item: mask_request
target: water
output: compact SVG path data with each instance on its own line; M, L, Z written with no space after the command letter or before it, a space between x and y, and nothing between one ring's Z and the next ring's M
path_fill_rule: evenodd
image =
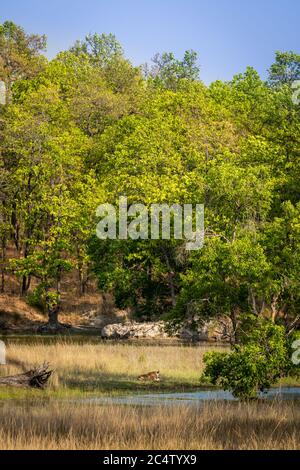
M144 406L163 405L193 405L195 406L208 401L237 401L230 392L221 390L202 389L194 392L177 393L163 393L141 394L112 397L98 397L82 399L76 399L77 403L111 404L140 405ZM147 340L143 339L127 340L104 340L93 332L92 334L63 335L65 336L55 335L23 334L4 334L0 335L0 339L4 341L6 345L15 344L54 344L63 342L67 344L77 344L81 345L90 344L130 344L143 347L148 346L170 346L179 345L189 347L207 348L211 344L206 342L192 343L187 343L183 341L174 340ZM259 398L268 399L300 400L300 387L283 387L279 388L273 388L266 393L259 394ZM214 350L217 346L224 348L225 345L221 343L213 343Z
M184 405L199 406L202 402L211 401L237 401L230 392L221 390L199 390L201 391L182 393L171 393L149 394L128 396L116 397L98 397L79 400L82 402L103 405L103 404L116 405L140 405L144 406L163 405ZM300 387L283 387L281 388L272 388L266 393L260 393L258 398L267 399L277 399L300 400Z

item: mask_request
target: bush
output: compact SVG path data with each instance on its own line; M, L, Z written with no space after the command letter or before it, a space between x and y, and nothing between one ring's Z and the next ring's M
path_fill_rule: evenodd
M26 298L28 304L39 309L44 312L45 310L45 289L43 285L44 284L39 285L33 289L33 291L28 294Z
M202 379L209 380L212 384L220 387L225 390L230 390L234 396L243 399L247 399L256 398L258 391L265 391L281 377L298 373L291 360L292 352L292 338L287 337L283 326L276 325L270 321L260 319L258 323L256 318L256 326L250 326L248 321L248 331L244 331L241 339L241 343L234 346L231 353L209 352L204 357L205 369Z

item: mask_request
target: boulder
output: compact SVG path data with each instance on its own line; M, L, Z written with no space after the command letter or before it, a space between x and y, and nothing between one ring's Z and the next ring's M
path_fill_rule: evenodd
M229 318L225 317L216 318L207 320L192 319L194 320L186 323L178 332L178 337L184 340L193 341L209 341L228 342L232 338L233 332L232 324Z
M164 322L145 322L141 323L135 322L127 322L123 323L116 323L107 325L102 328L101 333L102 338L113 339L143 338L155 339L156 338L167 338L168 334L164 330L165 325Z
M89 324L94 327L102 329L106 326L108 325L115 324L123 324L129 322L129 315L127 311L125 310L118 310L116 309L110 313L103 314L95 316L91 318Z
M200 342L201 341L218 341L220 342L229 341L232 330L231 322L226 318L220 318L218 319L213 319L204 321L200 320L187 321L179 330L173 333L166 331L166 323L162 321L152 322L142 322L128 321L117 323L116 322L104 325L101 330L101 334L102 338L111 339L132 339L145 338L152 339L175 338L186 341Z

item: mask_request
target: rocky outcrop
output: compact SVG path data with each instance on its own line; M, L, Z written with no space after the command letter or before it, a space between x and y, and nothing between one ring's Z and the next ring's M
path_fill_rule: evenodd
M102 329L101 334L102 338L113 339L145 338L154 339L163 338L167 338L168 336L164 329L165 325L164 322L145 322L141 323L135 322L127 322L123 323L117 323L105 325Z
M178 335L181 339L189 341L211 341L226 342L230 341L233 333L232 324L229 318L219 317L221 318L203 321L203 320L196 323L194 321L192 324L188 322L178 331Z
M178 330L173 333L166 331L166 325L164 321L154 322L140 322L128 321L121 323L114 323L105 325L101 331L102 338L111 339L140 339L144 338L153 339L176 338L188 341L229 341L231 332L230 320L224 318L210 320L200 322L196 325L188 322Z
M127 311L125 310L118 310L116 309L112 311L112 312L100 315L95 316L91 318L90 317L89 325L98 328L103 329L106 325L123 324L129 323L129 315Z

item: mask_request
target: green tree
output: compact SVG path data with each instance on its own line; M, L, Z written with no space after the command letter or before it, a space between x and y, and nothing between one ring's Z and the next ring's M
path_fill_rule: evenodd
M185 51L183 60L176 59L173 53L169 53L165 52L161 54L157 53L152 60L154 64L150 71L149 76L153 78L156 83L170 89L176 89L180 80L185 79L191 81L198 80L200 70L197 64L197 53L192 50Z
M256 317L251 320L247 319L244 332L241 343L234 346L232 352L228 353L212 352L206 353L204 358L205 368L202 378L205 381L209 380L212 384L220 387L225 390L230 390L235 397L242 399L254 399L258 397L258 392L264 392L273 385L281 378L288 375L294 375L298 376L299 372L292 362L292 346L293 338L286 336L284 328L269 321L263 320L258 321Z
M29 35L19 26L18 26L11 21L7 21L0 25L0 77L5 82L7 91L7 98L10 99L12 85L18 80L25 78L30 78L40 71L47 60L40 53L46 49L46 37L33 34Z
M123 56L123 50L120 44L117 40L114 34L111 33L107 35L108 34L103 33L100 35L97 33L87 35L83 41L76 41L73 47L69 50L77 55L88 55L91 61L96 65L102 67L106 65L111 61L118 59Z
M269 71L269 75L268 79L270 84L273 86L291 85L295 81L300 79L300 55L292 51L287 52L283 52L277 51L275 58L275 63L271 65Z

